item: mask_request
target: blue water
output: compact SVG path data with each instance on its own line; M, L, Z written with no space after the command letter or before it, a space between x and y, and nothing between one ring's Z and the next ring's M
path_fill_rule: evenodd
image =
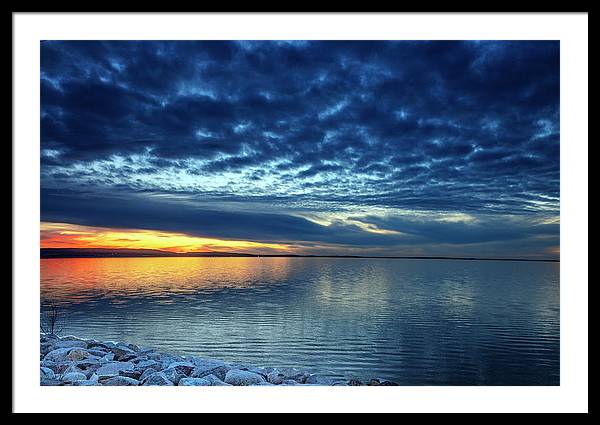
M41 259L41 298L61 303L69 314L63 333L103 340L119 340L143 345L178 354L192 354L263 366L295 366L333 377L386 378L403 385L559 385L559 263L434 260L288 258L112 258L108 259Z

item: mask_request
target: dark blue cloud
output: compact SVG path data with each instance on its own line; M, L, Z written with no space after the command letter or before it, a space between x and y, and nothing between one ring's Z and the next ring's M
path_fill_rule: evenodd
M559 43L554 41L343 42L207 41L150 42L50 41L41 45L41 107L42 189L68 189L99 194L117 190L122 196L153 192L168 197L184 195L210 202L210 210L227 212L232 204L255 205L255 213L277 212L301 220L302 214L360 213L375 223L379 219L401 215L408 210L430 214L434 231L418 231L422 241L460 243L460 239L433 237L444 232L434 214L456 213L497 217L531 216L531 229L540 215L555 219L559 211ZM337 242L329 233L300 221L297 233L286 235L302 240ZM361 236L382 244L395 243L391 235L372 234L346 224ZM502 241L502 233L478 229L479 233ZM535 237L521 221L517 236ZM58 209L53 211L55 221L61 219ZM246 237L256 239L259 235L249 232Z
M137 228L184 233L193 236L240 240L251 240L270 243L290 243L309 246L316 243L354 247L391 249L424 244L449 244L460 245L483 244L491 242L522 241L532 237L546 237L556 244L559 224L532 223L527 221L487 218L473 222L457 221L430 221L421 217L394 216L385 218L374 216L351 217L346 221L337 221L324 225L293 215L260 211L226 211L210 209L187 202L176 202L153 197L136 195L120 196L92 193L74 193L44 190L41 199L41 221L70 223L89 226L128 229ZM366 232L360 224L373 225L387 233Z

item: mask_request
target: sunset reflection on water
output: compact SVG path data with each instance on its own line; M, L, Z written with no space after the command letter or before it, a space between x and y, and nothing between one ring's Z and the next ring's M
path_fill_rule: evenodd
M365 379L378 375L405 385L557 385L559 378L560 345L559 264L484 261L295 258L256 257L252 258L105 258L41 259L41 302L56 301L67 311L64 333L101 340L126 341L171 353L196 355L255 365L285 367L297 366L333 377L352 376Z
M289 271L289 258L271 258L267 261L259 261L255 258L72 258L70 259L48 259L41 261L41 274L43 282L41 289L41 299L59 302L75 302L83 300L89 300L109 294L113 297L127 296L150 297L195 293L199 291L214 291L224 289L246 288L259 285L266 285L285 280Z

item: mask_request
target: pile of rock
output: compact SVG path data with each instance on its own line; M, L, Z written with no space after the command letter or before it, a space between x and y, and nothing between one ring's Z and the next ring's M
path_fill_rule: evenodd
M391 382L381 379L373 379L365 383L357 380L333 380L292 368L277 369L268 367L252 367L192 356L179 356L157 352L153 349L140 347L134 344L117 343L109 341L105 342L68 336L60 338L56 336L42 334L40 338L40 379L41 385L58 385L91 386L103 385L114 386L148 386L152 385L167 386L195 386L302 385L396 385Z

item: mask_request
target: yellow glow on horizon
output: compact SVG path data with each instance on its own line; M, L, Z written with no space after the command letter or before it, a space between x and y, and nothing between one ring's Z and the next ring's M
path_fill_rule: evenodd
M179 253L209 251L234 252L259 252L263 250L282 252L290 252L290 246L284 244L266 243L238 240L228 240L190 236L182 233L131 229L115 229L85 226L63 223L54 223L42 222L40 226L41 234L41 248L97 248L120 249L153 249Z

